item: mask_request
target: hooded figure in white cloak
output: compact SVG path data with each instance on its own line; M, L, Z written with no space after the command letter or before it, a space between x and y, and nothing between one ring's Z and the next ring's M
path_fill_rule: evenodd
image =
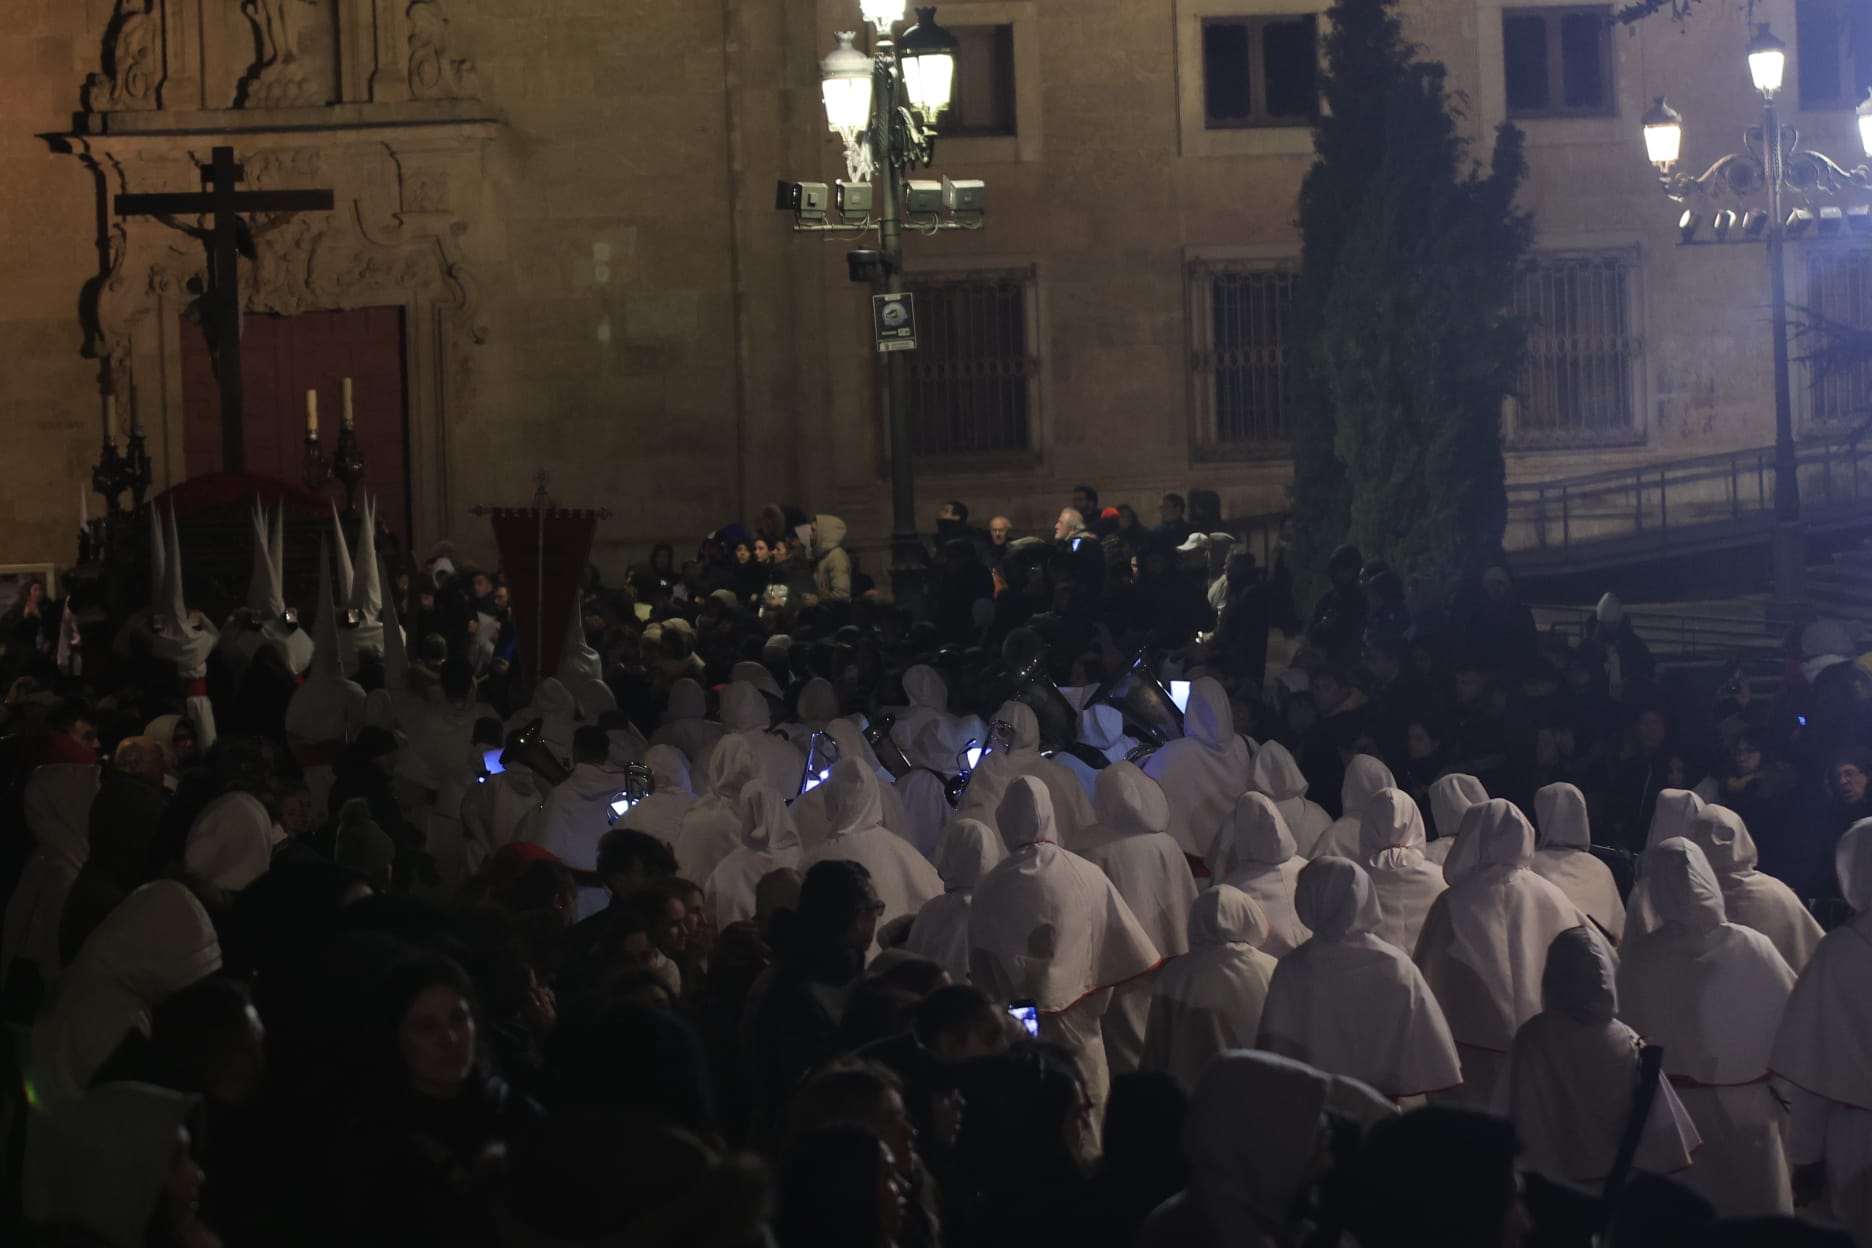
M460 805L462 837L462 871L470 876L503 847L513 842L542 843L545 833L546 808L555 787L545 776L517 762L508 762L504 770L468 787ZM476 747L463 757L463 766L479 765L481 751Z
M1249 787L1252 760L1247 743L1234 732L1231 706L1221 685L1209 676L1192 681L1183 719L1183 737L1166 743L1145 761L1144 772L1162 786L1170 805L1170 833L1188 855L1206 859L1228 820L1237 797Z
M1842 836L1836 848L1835 868L1842 893L1854 916L1828 934L1800 973L1781 1020L1769 1062L1770 1072L1791 1086L1792 1115L1787 1147L1796 1193L1818 1198L1818 1204L1806 1204L1809 1216L1826 1216L1849 1232L1860 1248L1872 1246L1872 923L1872 921L1872 819L1856 821Z
M1309 858L1330 855L1359 860L1362 842L1361 821L1366 807L1380 791L1395 788L1395 779L1386 765L1373 756L1362 754L1353 757L1347 765L1341 791L1342 814L1312 846L1300 845L1301 856Z
M419 715L398 714L406 735L405 748L398 753L398 777L429 796L423 811L426 850L433 856L443 888L453 887L470 872L461 809L483 774L483 749L474 746L474 728L482 718L499 720L492 707L476 698L473 684L441 689L437 701L427 702ZM390 679L391 653L399 650L394 609L385 601L386 680ZM421 697L406 688L404 692L412 697ZM454 669L444 678L452 683Z
M1552 940L1541 978L1542 1011L1518 1028L1497 1093L1495 1110L1513 1123L1524 1147L1520 1164L1538 1174L1582 1187L1600 1189L1612 1172L1632 1109L1640 1075L1640 1051L1644 1043L1633 1029L1616 1018L1615 972L1609 943L1592 927L1578 926L1561 932ZM1668 1176L1686 1170L1701 1139L1667 1077L1662 1074L1632 1162L1637 1170Z
M737 680L729 683L722 691L720 713L724 734L741 737L760 764L763 781L778 794L789 796L796 792L802 776L802 765L798 750L784 738L768 731L772 714L770 702L759 687L746 681Z
M882 765L854 719L836 718L828 723L824 734L830 739L837 760L854 760L877 780L884 826L921 852L914 840L914 829L887 770ZM825 784L821 783L793 801L792 808L804 850L810 854L827 838L833 827ZM786 797L797 791L804 775L805 761L802 757L795 771L792 786L782 791Z
M168 996L220 970L221 952L213 925L198 899L179 881L161 880L139 887L106 916L86 940L52 992L33 1027L25 1067L36 1109L52 1111L80 1097L92 1078L133 1030L148 1036L153 1008Z
M944 826L955 812L946 795L951 778L958 774L957 756L966 745L965 729L952 719L931 719L924 722L906 755L914 770L895 782L893 787L904 810L912 842L925 856L934 858Z
M1311 1063L1322 1070L1362 1080L1394 1100L1448 1090L1462 1082L1461 1065L1445 1018L1422 975L1404 952L1376 934L1383 917L1370 878L1358 864L1335 856L1309 862L1300 875L1296 900L1302 918L1314 935L1278 962L1261 1019L1261 1047Z
M230 659L237 676L244 671L262 645L272 645L295 676L308 669L314 652L313 640L305 630L287 625L285 618L286 607L282 589L284 501L282 497L271 521L257 496L253 501L252 521L253 531L252 562L246 607L248 618L241 627L230 628L220 636L219 650Z
M650 747L644 760L652 775L652 792L629 810L619 821L617 826L647 833L658 838L673 849L680 835L683 819L696 803L688 761L676 747L665 745Z
M725 731L722 725L706 718L707 704L705 691L696 680L685 676L671 685L660 725L649 738L651 745L672 745L682 751L695 773L707 775L709 754Z
M1662 925L1621 948L1617 980L1621 1016L1649 1042L1663 1047L1664 1068L1703 1141L1688 1178L1728 1217L1786 1213L1793 1210L1784 1140L1787 1119L1768 1083L1768 1057L1796 976L1764 934L1726 920L1721 889L1701 849L1683 838L1668 838L1646 856L1652 903Z
M578 725L576 702L570 690L558 678L548 676L536 685L529 703L509 718L504 727L508 734L524 730L536 719L541 722L541 739L557 760L566 766L571 766L573 736Z
M1554 936L1590 921L1558 888L1527 869L1534 853L1535 833L1520 811L1504 799L1491 799L1467 810L1459 837L1473 862L1431 906L1414 957L1442 1008L1462 1059L1464 1084L1459 1100L1483 1109L1489 1106L1509 1047L1519 1027L1541 1011L1541 979Z
M799 869L801 853L796 827L783 798L768 785L758 781L743 786L739 798L742 844L721 861L702 886L717 932L736 922L756 918L756 891L761 880L774 871Z
M1174 957L1187 951L1190 906L1198 899L1195 881L1181 847L1166 831L1170 808L1161 788L1131 762L1117 762L1100 771L1094 802L1099 823L1084 839L1084 846L1076 852L1103 870L1128 905L1161 956ZM1103 1023L1109 1068L1115 1074L1136 1070L1142 1053L1151 987L1147 976L1117 990Z
M693 881L705 881L720 862L742 844L740 796L745 785L762 779L761 765L743 739L726 737L712 753L707 767L705 792L683 817L675 846L680 877Z
M1049 791L1060 844L1071 846L1097 821L1089 797L1073 773L1041 753L1039 725L1034 710L1022 703L1009 701L996 710L993 722L1006 724L1011 731L1011 743L997 742L994 752L985 755L972 773L957 813L995 824L997 810L1015 778L1026 775L1041 781Z
M903 674L902 683L908 706L886 708L894 720L889 734L901 750L908 754L917 737L929 723L940 723L953 728L957 721L948 711L948 687L941 675L933 668L923 664L910 666Z
M163 522L167 540L160 599L152 616L150 642L152 655L172 665L184 683L184 709L196 727L199 746L204 753L213 746L217 735L214 710L206 685L207 666L219 641L219 632L200 612L192 612L185 603L182 555L176 519L172 507Z
M287 708L284 726L289 744L305 770L305 780L313 798L315 818L324 818L327 798L333 781L332 765L338 753L363 725L367 692L344 674L329 549L322 545L313 660L300 687L294 691Z
M1672 837L1692 838L1692 825L1705 808L1704 800L1689 790L1663 789L1657 797L1645 844L1645 851ZM1626 900L1626 926L1622 939L1628 939L1654 929L1658 922L1649 904L1644 879L1644 862L1642 853L1636 865L1637 878Z
M147 1083L126 1081L102 1084L53 1115L37 1116L32 1126L28 1172L43 1180L43 1190L28 1190L25 1199L34 1222L59 1228L57 1242L80 1242L100 1248L141 1248L153 1239L152 1225L162 1226L164 1240L202 1244L219 1242L196 1221L191 1232L172 1231L173 1176L198 1104L197 1098Z
M801 687L795 703L795 719L781 726L781 731L804 753L813 733L825 730L830 721L839 717L839 706L835 689L825 677L813 676Z
M343 566L347 568L345 589L346 607L355 614L356 624L341 635L346 673L353 674L357 672L362 654L366 652L383 653L383 596L376 545L376 513L374 500L367 493L362 500L362 511L354 566L347 555ZM339 545L343 546L344 538L333 502L333 519Z
M999 834L979 820L963 818L952 822L942 830L934 861L946 892L930 900L918 912L904 948L909 953L941 965L956 983L966 982L969 975L969 918L973 894L981 879L1008 855Z
M1251 768L1249 789L1269 798L1278 809L1294 843L1296 854L1300 844L1314 845L1333 821L1324 808L1306 798L1308 782L1288 749L1277 741L1264 741L1255 753ZM1270 911L1270 920L1275 924L1275 937L1279 936L1279 919Z
M34 964L43 983L50 984L60 971L59 932L67 897L89 855L89 815L101 784L101 767L91 764L44 764L34 768L26 782L24 797L25 824L36 845L23 868L0 926L0 985L15 973L15 962Z
M1251 897L1222 883L1202 893L1191 909L1187 932L1188 948L1141 982L1149 986L1150 1002L1141 1068L1170 1074L1186 1090L1194 1086L1205 1065L1219 1052L1254 1047L1260 1031L1263 1008L1277 963L1260 948L1268 932L1265 913Z
M1294 902L1296 882L1305 862L1296 854L1293 836L1278 805L1264 793L1252 791L1238 797L1229 824L1219 838L1210 864L1213 878L1241 890L1260 906L1268 922L1269 934L1259 946L1272 957L1281 958L1312 935L1299 919Z
M1109 879L1095 865L1059 846L1050 794L1042 782L1025 776L1014 779L995 815L999 833L1012 852L978 884L970 911L970 979L993 1000L1003 1003L1030 1002L1037 1008L1041 1040L1062 1045L1074 1053L1094 1105L1102 1105L1110 1081L1101 1024L1114 988L1147 973L1160 962L1157 950Z
M186 836L183 864L191 876L219 891L238 894L269 870L275 841L272 817L259 798L238 789L215 798L196 816Z
M1625 927L1625 909L1618 886L1608 866L1590 852L1591 839L1587 805L1583 793L1571 783L1554 783L1537 790L1534 803L1538 837L1536 853L1529 868L1554 884L1587 915L1611 941L1622 940Z
M1080 713L1078 723L1078 746L1103 759L1105 767L1126 760L1139 743L1124 732L1123 715L1117 708L1105 703L1098 703L1084 708ZM1095 785L1104 767L1096 767L1073 751L1061 751L1054 759L1078 777L1088 794L1095 794Z
M1766 935L1797 976L1802 971L1825 934L1793 890L1778 878L1756 870L1757 848L1742 818L1729 808L1708 806L1692 822L1685 838L1701 848L1721 888L1728 920Z
M839 859L859 862L871 873L872 882L885 908L879 918L880 926L902 916L914 916L929 900L943 894L943 883L935 868L905 839L884 826L884 787L861 759L841 757L820 789L825 791L825 807L830 830L824 841L805 856L799 869L804 873L820 861Z
M1413 951L1429 908L1448 885L1441 869L1424 858L1425 833L1421 813L1412 797L1398 789L1380 789L1366 804L1361 818L1358 862L1371 879L1383 916L1377 934L1408 954Z
M610 804L625 788L626 774L611 769L605 762L578 761L565 780L555 786L547 800L543 818L539 821L536 842L574 871L591 872L596 871L599 842L611 826ZM583 919L603 910L610 899L603 887L580 887L578 916Z
M1425 855L1427 860L1440 865L1447 862L1457 842L1464 816L1470 807L1489 800L1486 789L1476 777L1463 773L1451 773L1433 780L1428 790L1432 822L1437 837L1426 845Z

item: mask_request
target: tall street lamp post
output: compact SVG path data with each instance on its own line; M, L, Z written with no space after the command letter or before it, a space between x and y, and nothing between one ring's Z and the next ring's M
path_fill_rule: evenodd
M796 232L877 233L876 250L860 247L847 254L850 279L873 286L873 332L878 352L884 356L892 500L893 585L900 601L911 594L926 559L917 531L906 353L917 348L915 307L903 284L902 232L983 228L984 188L980 181L918 180L908 174L932 162L936 141L934 123L950 103L955 76L957 41L936 23L934 6L916 8L917 22L893 42L892 31L905 17L905 0L861 0L861 12L877 33L871 56L855 47L856 32L837 32L837 46L821 63L822 93L828 128L844 141L847 178L830 187L817 182L781 182L777 206L793 213Z
M1805 202L1848 189L1872 187L1872 175L1864 164L1850 171L1820 152L1802 148L1797 131L1781 122L1776 102L1786 68L1786 46L1762 23L1745 50L1751 79L1763 102L1763 122L1746 130L1743 151L1723 155L1699 175L1673 171L1682 149L1682 117L1660 96L1641 121L1648 158L1658 168L1662 187L1675 202L1684 203L1692 196L1728 192L1740 197L1766 192L1767 213L1749 212L1742 219L1742 239L1765 235L1769 263L1775 412L1775 515L1772 539L1772 569L1775 598L1784 605L1798 604L1804 597L1804 545L1801 525L1796 445L1793 432L1784 251L1791 223L1802 229L1815 218L1805 206L1788 213L1783 202L1791 195ZM1872 98L1857 110L1860 135L1866 154L1872 157ZM1727 209L1716 214L1715 233L1717 242L1727 242L1738 215ZM1693 240L1699 217L1687 208L1678 222L1684 242Z

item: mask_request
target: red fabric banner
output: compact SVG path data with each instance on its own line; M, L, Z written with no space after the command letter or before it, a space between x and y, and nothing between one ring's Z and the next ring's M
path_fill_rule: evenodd
M517 634L519 659L529 686L557 672L573 602L587 567L599 512L583 510L500 508L489 511L508 587Z

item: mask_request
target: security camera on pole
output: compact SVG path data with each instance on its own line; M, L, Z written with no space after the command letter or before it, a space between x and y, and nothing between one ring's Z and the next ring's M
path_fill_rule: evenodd
M914 298L903 289L901 234L905 228L932 234L940 230L983 228L985 188L981 181L908 179L908 171L931 163L936 141L934 122L949 105L955 74L956 40L935 23L935 7L917 7L917 22L893 43L892 28L904 19L904 0L861 0L862 15L877 31L871 56L854 47L856 32L837 32L837 45L820 65L828 128L844 140L847 178L831 187L817 182L781 182L776 207L793 213L796 232L877 233L877 249L859 248L847 254L851 281L872 284L874 340L885 361L892 488L893 591L901 602L910 596L926 559L917 533L905 355L917 346Z

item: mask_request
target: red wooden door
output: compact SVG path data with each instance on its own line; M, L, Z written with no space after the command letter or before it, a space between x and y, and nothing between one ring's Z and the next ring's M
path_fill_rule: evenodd
M368 470L363 488L378 500L378 519L407 548L410 524L407 460L407 413L401 308L367 308L283 317L250 314L244 317L242 342L245 452L249 472L297 483L304 475L306 391L317 390L321 445L329 456L341 426L341 379L352 378L355 427ZM184 423L184 467L189 478L222 470L219 398L204 337L198 325L184 319L181 334ZM342 488L334 482L325 488L342 505Z

